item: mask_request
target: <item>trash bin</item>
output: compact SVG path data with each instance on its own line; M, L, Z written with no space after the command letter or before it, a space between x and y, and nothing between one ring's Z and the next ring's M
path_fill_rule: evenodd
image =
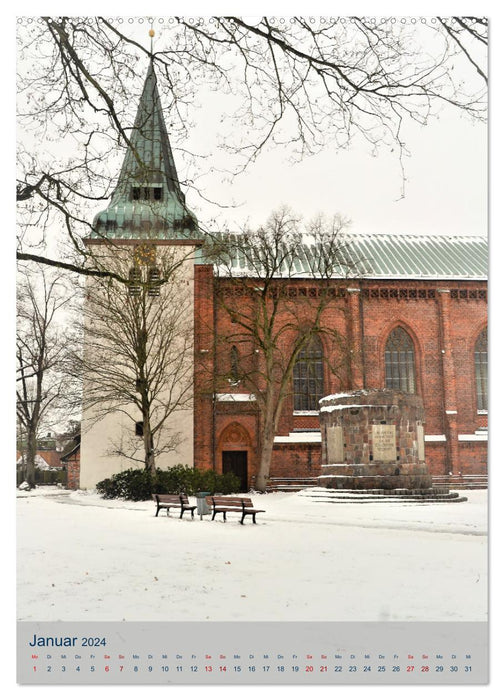
M197 512L201 520L203 515L210 514L211 511L206 501L206 496L212 495L209 492L196 492L197 508Z

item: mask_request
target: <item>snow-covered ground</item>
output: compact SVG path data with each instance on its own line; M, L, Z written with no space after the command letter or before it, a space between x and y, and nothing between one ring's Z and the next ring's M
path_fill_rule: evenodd
M234 513L225 524L220 516L212 522L209 516L179 519L175 512L170 518L163 511L156 519L153 501L137 503L104 500L94 493L64 491L48 487L17 494L18 619L35 621L122 620L249 620L432 621L487 620L487 491L465 491L468 502L440 504L370 503L331 504L314 502L302 494L253 494L254 506L265 509L253 526L249 517L243 527Z

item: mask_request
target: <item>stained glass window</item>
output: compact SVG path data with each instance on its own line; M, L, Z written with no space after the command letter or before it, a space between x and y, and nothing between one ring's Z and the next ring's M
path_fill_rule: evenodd
M300 353L294 369L293 378L294 400L294 410L298 411L319 410L319 401L323 395L323 350L320 338L314 337L309 344Z
M390 334L387 340L385 351L385 361L386 387L409 393L416 393L414 347L413 342L409 334L402 327L397 327Z
M477 409L483 411L488 409L487 384L488 347L487 344L487 328L480 333L476 342L474 356L476 384L477 404Z

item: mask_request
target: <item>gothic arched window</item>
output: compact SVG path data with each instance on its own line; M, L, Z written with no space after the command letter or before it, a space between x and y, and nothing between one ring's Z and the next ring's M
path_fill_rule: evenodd
M239 382L240 377L239 376L239 355L237 347L234 344L231 349L230 356L230 379L231 383L235 384Z
M477 409L481 411L488 411L487 382L488 348L487 343L487 329L484 329L479 335L475 345L474 356L474 362L476 383Z
M400 327L396 327L390 334L387 340L385 348L385 362L386 388L394 389L409 393L415 393L416 388L415 377L415 368L414 347L412 339L406 331Z
M315 336L305 348L300 353L294 367L293 378L294 400L294 410L299 411L311 411L319 409L319 401L323 395L323 351L322 344L319 337Z

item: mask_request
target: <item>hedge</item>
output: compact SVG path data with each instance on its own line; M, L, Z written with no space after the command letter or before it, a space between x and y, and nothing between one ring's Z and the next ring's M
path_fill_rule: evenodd
M240 488L240 478L233 474L216 474L213 470L201 471L194 467L179 464L167 470L156 469L155 474L143 469L129 469L114 475L97 483L96 490L107 499L120 498L133 501L141 501L150 499L152 493L185 493L189 495L194 495L200 491L223 494L236 493Z

